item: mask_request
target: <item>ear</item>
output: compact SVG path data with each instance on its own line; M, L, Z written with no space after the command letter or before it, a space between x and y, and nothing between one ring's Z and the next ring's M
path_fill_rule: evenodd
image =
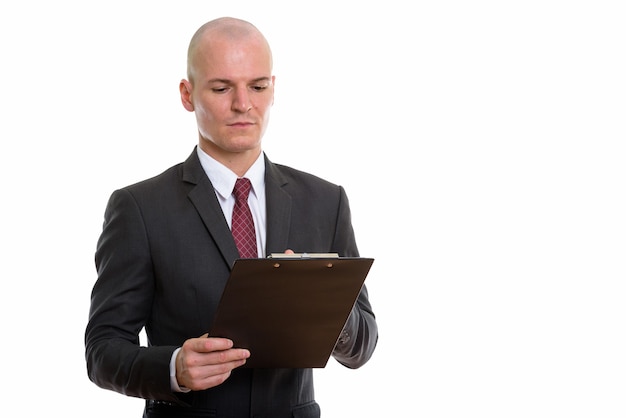
M190 112L194 112L194 106L192 100L192 86L190 82L186 79L182 79L179 85L179 89L182 103L185 109Z

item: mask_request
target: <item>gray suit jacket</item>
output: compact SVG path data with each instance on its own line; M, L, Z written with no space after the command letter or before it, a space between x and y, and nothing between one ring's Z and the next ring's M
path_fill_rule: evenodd
M102 233L98 241L95 258L98 277L92 292L90 312L85 335L86 359L89 378L100 387L147 400L145 416L286 417L319 417L320 411L314 397L312 369L236 369L223 385L208 390L181 394L170 390L169 364L173 351L189 338L199 336L208 331L223 289L238 252L213 188L201 165L195 149L188 159L155 177L113 192L107 205ZM267 224L266 253L281 252L288 248L298 252L335 252L342 256L359 256L351 222L349 204L343 188L306 173L272 163L265 156L266 172ZM356 368L366 363L373 353L378 337L376 321L368 299L367 291L364 286L346 325L345 332L333 352L334 359L348 367ZM149 347L139 347L139 333L145 327Z

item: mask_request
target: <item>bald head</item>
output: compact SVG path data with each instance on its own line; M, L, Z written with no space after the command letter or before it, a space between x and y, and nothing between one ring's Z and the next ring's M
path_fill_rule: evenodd
M267 41L261 32L251 23L240 19L229 17L222 17L208 22L201 26L192 37L188 47L187 62L187 78L193 83L198 56L204 54L207 48L211 48L213 42L228 42L255 41L259 43L259 47L267 50L271 62L271 50Z

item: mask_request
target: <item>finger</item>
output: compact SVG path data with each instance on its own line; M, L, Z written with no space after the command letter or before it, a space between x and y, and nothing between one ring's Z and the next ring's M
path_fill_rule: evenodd
M233 347L233 341L229 339L223 338L211 337L203 336L199 338L193 338L186 341L183 345L183 349L186 349L200 353L209 353L215 351L220 351L227 350Z
M246 360L244 359L210 366L202 367L200 370L190 371L189 375L195 377L189 381L189 388L193 390L202 390L222 384L231 375L232 370L245 364Z

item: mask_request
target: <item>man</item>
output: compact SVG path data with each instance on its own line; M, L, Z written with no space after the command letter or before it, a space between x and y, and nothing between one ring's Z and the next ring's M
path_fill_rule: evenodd
M344 257L358 257L347 198L343 188L306 173L272 163L262 151L261 140L266 129L274 97L271 50L264 36L250 23L232 18L220 18L204 24L192 37L188 52L188 75L179 85L183 108L195 113L200 141L187 160L150 179L113 192L107 205L103 229L96 250L97 280L93 288L89 320L85 335L87 369L90 379L103 388L146 399L145 417L320 417L320 409L314 398L312 369L266 369L240 368L252 353L223 338L209 337L207 333L233 262L241 256L230 229L234 204L233 188L238 178L249 178L252 187L248 200L254 223L256 247L251 249L261 257L275 252L335 252ZM331 355L344 366L355 369L366 363L374 351L378 337L377 324L364 286ZM139 347L139 332L145 327L149 347Z

